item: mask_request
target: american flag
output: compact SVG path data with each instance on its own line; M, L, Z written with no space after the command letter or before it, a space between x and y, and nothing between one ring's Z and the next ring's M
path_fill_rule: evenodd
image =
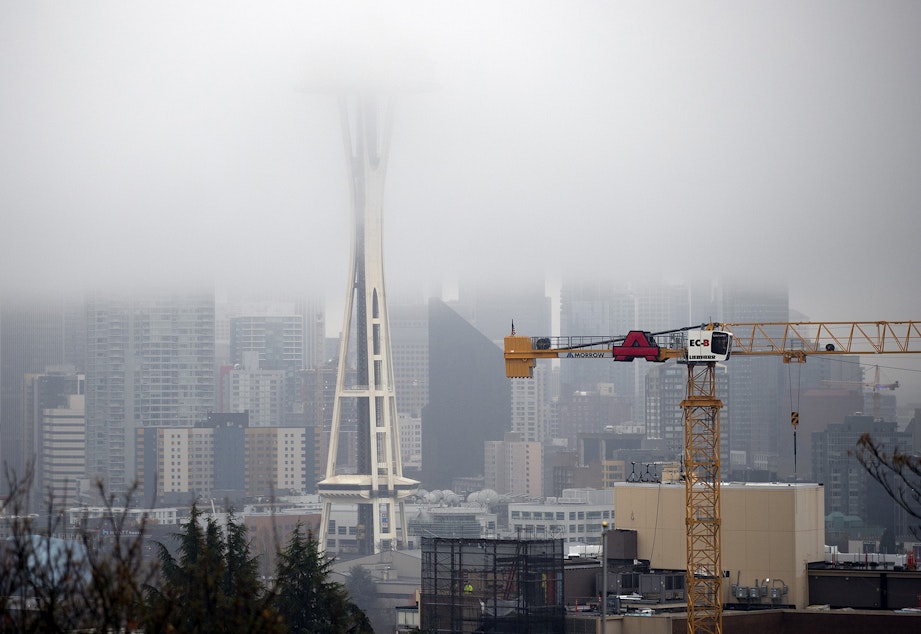
M516 335L516 331L514 323L514 320L512 320L511 325L511 336L515 336Z

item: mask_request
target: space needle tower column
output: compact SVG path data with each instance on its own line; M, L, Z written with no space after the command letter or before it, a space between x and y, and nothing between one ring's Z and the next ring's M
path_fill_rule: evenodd
M357 505L357 538L359 555L365 555L407 546L404 499L417 488L419 482L403 477L400 451L391 345L383 269L382 229L382 204L392 122L393 97L379 92L367 93L356 91L339 97L351 194L352 216L351 260L339 353L337 379L325 479L317 484L323 504L318 540L320 549L326 549L332 503ZM338 444L343 417L351 409L343 405L353 401L357 412L357 456L355 473L341 473L337 465ZM353 373L347 365L351 359L357 364Z

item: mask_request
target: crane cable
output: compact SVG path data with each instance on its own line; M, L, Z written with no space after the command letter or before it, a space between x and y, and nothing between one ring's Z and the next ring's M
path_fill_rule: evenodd
M788 379L791 409L790 420L793 431L793 451L794 481L797 481L797 430L799 423L799 405L801 389L801 368L802 364L796 363L787 364L788 372ZM796 384L795 389L793 383L793 372L794 366L796 369Z

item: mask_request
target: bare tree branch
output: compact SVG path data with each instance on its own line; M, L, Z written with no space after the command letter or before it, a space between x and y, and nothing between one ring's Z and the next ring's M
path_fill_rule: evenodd
M857 442L857 449L852 452L868 474L882 486L888 496L911 517L921 520L921 456L902 451L896 446L890 451L882 444L877 444L868 433L864 433ZM910 528L913 536L921 540L921 526L916 525Z

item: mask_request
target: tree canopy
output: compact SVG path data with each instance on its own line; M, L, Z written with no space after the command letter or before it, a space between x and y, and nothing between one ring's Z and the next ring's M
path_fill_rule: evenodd
M167 543L151 541L146 520L135 526L129 516L131 493L118 499L99 490L105 505L101 519L65 527L63 514L49 511L44 522L26 510L31 473L22 478L7 474L10 496L0 500L0 511L5 515L7 539L0 541L0 632L164 632L196 634L374 633L366 614L350 599L346 587L329 579L331 560L322 553L313 535L299 524L278 556L273 583L266 584L259 573L259 557L253 555L245 524L231 511L223 524L192 506L189 518ZM153 542L157 557L147 558L145 552ZM53 500L49 500L48 509L56 508Z
M309 530L304 534L302 525L297 524L285 548L279 555L276 574L275 607L292 634L347 633L373 633L371 626L362 610L349 600L348 593L342 585L329 580L331 561L319 549L319 544Z

